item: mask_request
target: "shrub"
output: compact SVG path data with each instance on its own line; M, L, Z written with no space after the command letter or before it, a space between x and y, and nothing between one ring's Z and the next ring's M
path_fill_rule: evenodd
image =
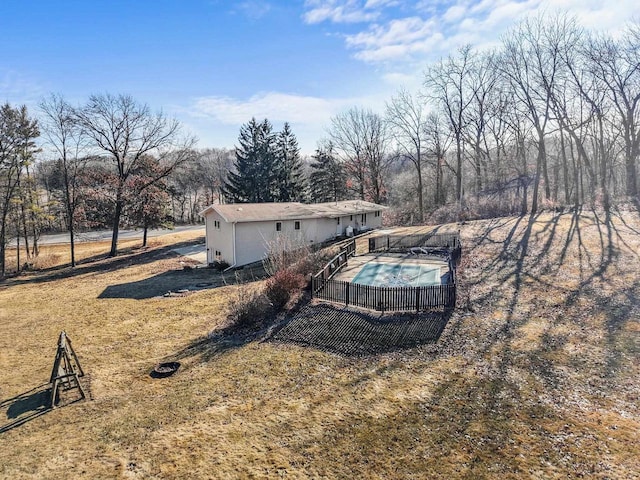
M305 287L306 282L304 276L291 269L278 270L266 283L265 294L271 303L276 309L280 309L286 305L295 293L298 293L301 289Z
M234 289L235 293L230 303L231 307L228 316L228 320L231 326L241 328L256 328L260 326L271 311L271 307L262 287L254 284L247 284L245 285L239 285L238 288Z

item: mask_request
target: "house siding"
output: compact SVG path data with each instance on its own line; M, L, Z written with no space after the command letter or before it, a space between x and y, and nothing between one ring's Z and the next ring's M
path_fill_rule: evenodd
M219 259L227 262L231 265L240 266L263 260L268 253L270 244L279 236L286 236L289 240L289 245L302 244L317 244L333 238L339 235L344 235L348 226L358 230L363 227L376 228L381 227L382 219L382 211L378 217L374 211L367 211L365 222L362 213L358 213L341 215L339 225L336 217L325 216L321 217L280 220L226 222L214 208L205 213L206 227L206 243L208 264L216 261L216 252L220 252ZM278 221L281 225L281 231L276 231L276 225ZM295 229L296 222L300 222L300 230ZM219 228L215 225L219 221Z
M220 251L219 259L225 261L231 265L234 261L233 254L233 224L227 223L215 210L207 213L205 217L206 230L206 235L207 263L213 263L216 259L216 251ZM215 227L215 221L219 222L220 228Z
M294 244L298 242L306 243L313 239L312 236L315 232L315 227L316 219L302 219L300 220L293 220L271 221L239 223L236 224L236 257L237 265L243 265L263 260L266 256L269 250L270 244L280 236L287 236ZM281 232L276 231L276 222L280 222L282 226ZM300 230L295 230L295 222L300 221Z

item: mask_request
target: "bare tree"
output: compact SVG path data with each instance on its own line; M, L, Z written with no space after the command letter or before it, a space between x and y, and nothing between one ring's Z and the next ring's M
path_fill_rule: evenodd
M592 73L606 85L608 96L614 107L624 143L624 155L626 174L626 193L630 196L638 195L637 164L640 153L640 27L637 23L631 25L623 37L618 41L605 37L595 38L590 41L588 54L592 63Z
M425 158L425 153L427 114L423 102L402 88L386 105L386 120L390 127L392 135L397 147L400 151L402 157L409 160L415 168L417 184L418 206L418 221L422 222L424 218L424 200L423 173Z
M223 187L226 181L228 172L233 168L234 151L223 148L209 148L202 151L199 161L203 181L209 193L207 197L207 203L211 204L216 200L220 203L224 203L224 198Z
M152 155L158 159L162 167L153 177L148 180L147 185L152 185L169 174L179 165L194 158L195 154L193 148L196 140L192 137L181 138L179 122L168 119L162 112L152 113L147 105L138 103L130 95L91 95L88 103L76 111L77 120L88 136L97 151L108 155L117 174L117 183L114 187L115 191L115 204L113 220L113 230L110 256L116 256L120 221L125 204L125 184L130 175L139 165L143 156Z
M468 89L468 77L472 62L472 48L468 45L459 50L458 57L449 56L446 60L442 60L427 70L424 83L427 90L427 96L444 112L453 135L456 151L456 164L455 168L456 182L456 200L460 202L463 196L463 169L464 131L467 119L466 113L473 99L473 95Z
M331 119L331 126L328 133L336 149L343 156L347 173L356 181L356 189L360 198L364 200L368 197L374 202L382 203L385 197L384 186L384 175L389 165L389 158L386 151L388 142L388 137L384 122L381 117L371 111L355 107Z
M541 16L523 21L505 38L503 56L497 64L501 73L507 78L513 90L517 107L533 127L536 133L537 154L531 213L535 213L538 208L538 192L542 177L544 178L545 196L548 200L551 196L547 164L547 155L545 143L549 124L552 92L555 85L560 59L558 44L559 24L563 23L563 18L559 17L548 24L545 17Z
M75 241L76 211L80 201L80 179L88 159L86 155L86 137L75 120L74 108L60 95L52 94L41 102L40 107L43 114L42 126L45 139L56 155L63 187L62 197L66 215L66 228L69 233L70 243L71 266L75 267L76 263L75 256Z
M453 140L450 130L446 128L446 123L436 112L432 112L427 116L426 123L424 127L426 153L428 159L431 159L431 163L435 172L434 204L439 207L444 204L446 200L446 193L444 190L444 168L446 167L455 175L457 181L457 171L447 161L447 152Z
M469 71L467 83L471 97L471 101L465 115L465 140L470 146L473 153L472 164L475 175L475 193L481 192L484 187L488 186L489 180L489 164L491 147L489 143L489 131L488 124L492 115L496 113L493 107L494 98L498 93L496 86L498 82L498 77L495 67L495 58L493 54L474 55Z

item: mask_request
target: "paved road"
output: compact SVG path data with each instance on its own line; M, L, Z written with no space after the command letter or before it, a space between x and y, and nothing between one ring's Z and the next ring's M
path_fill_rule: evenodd
M105 230L103 231L95 231L76 234L75 239L77 243L84 242L104 241L111 240L112 230ZM201 230L204 236L205 229L204 225L190 225L188 226L176 226L173 230L167 229L148 230L148 237L155 237L178 232L196 230ZM69 243L69 233L63 233L61 234L56 234L42 235L39 240L39 245L65 244ZM127 239L138 238L142 239L143 229L133 230L121 229L119 232L119 239ZM8 244L15 247L15 238Z

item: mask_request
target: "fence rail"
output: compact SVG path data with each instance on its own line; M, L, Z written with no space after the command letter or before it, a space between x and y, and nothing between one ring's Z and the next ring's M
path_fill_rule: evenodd
M456 286L452 284L432 286L404 287L384 287L365 285L342 281L328 280L314 293L314 297L338 303L360 307L383 312L416 311L448 310L455 308L456 298Z
M314 295L325 286L328 281L347 264L348 258L354 255L356 250L355 239L352 240L352 241L343 246L339 254L333 258L316 274L311 277L311 290Z
M369 238L368 243L370 253L383 252L400 252L404 253L413 248L442 249L447 249L447 253L455 264L461 257L461 245L459 233L446 233L444 234L430 233L425 234L403 235L388 235Z

